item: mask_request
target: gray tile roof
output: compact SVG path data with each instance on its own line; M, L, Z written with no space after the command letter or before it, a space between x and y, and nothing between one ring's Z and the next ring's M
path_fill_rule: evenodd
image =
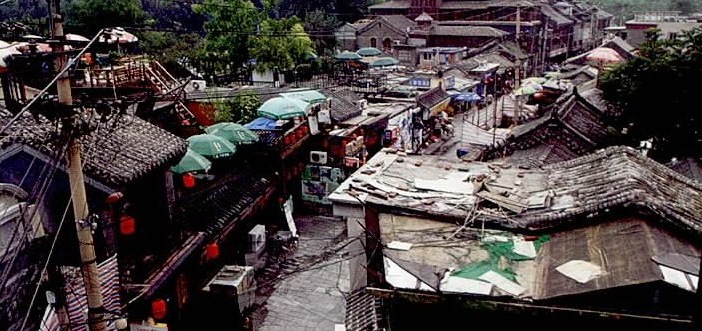
M137 180L155 171L164 170L178 162L185 154L188 146L187 141L141 119L130 115L112 118L96 130L82 137L84 170L87 175L109 186L120 186ZM38 124L30 114L23 114L0 138L0 148L5 148L13 144L20 144L29 146L43 153L50 153L59 147L54 140L50 140L56 131L55 125L45 120ZM0 128L8 123L12 115L0 109Z
M396 28L402 31L406 31L407 28L413 28L417 26L417 23L403 15L385 15L380 17Z
M492 27L484 26L468 26L446 25L434 25L431 30L431 35L452 36L482 37L491 37L498 38L507 35L507 33L501 30Z
M408 0L393 0L391 1L385 2L378 4L367 7L370 9L368 10L379 9L406 9L410 8L410 1Z
M428 156L400 156L384 151L378 153L339 187L329 198L336 203L356 199L344 197L348 188L361 192L366 192L359 183L366 183L373 188L363 200L382 210L462 221L476 208L475 223L516 231L556 231L562 228L587 224L593 215L612 213L617 210L647 215L664 226L676 228L697 236L702 235L702 183L694 181L644 156L632 147L615 146L573 159L533 169L509 167L504 164L479 162L459 163ZM448 195L437 188L409 192L402 187L413 187L417 178L439 186L442 179L460 177L464 174L484 175L487 180L477 185L441 186L442 190L462 190ZM511 198L499 199L508 202L521 210L494 209L494 203L481 202L477 195L484 192L494 195L504 193ZM387 190L395 191L395 195L382 194ZM531 202L540 198L542 203Z
M445 10L451 10L472 9L483 9L487 7L495 1L489 0L469 0L467 1L444 1L441 5L440 9Z
M417 102L423 107L429 109L432 107L449 98L449 96L441 87L436 87L418 96L417 97Z
M333 120L338 122L342 122L354 117L361 115L362 111L356 103L361 97L352 91L339 89L322 89L320 92L331 99L331 104L330 113Z
M549 5L548 4L545 4L541 5L541 11L547 18L556 23L556 25L561 26L559 25L571 24L575 22L561 14L556 10Z
M239 221L247 208L251 207L257 200L265 196L267 192L273 190L274 186L271 175L259 170L242 167L235 174L219 179L210 186L189 195L176 202L174 209L175 220L185 225L192 230L204 232L210 237L218 234L227 226L233 222Z
M697 181L702 182L702 158L695 158L689 157L670 163L669 167L675 171L689 178Z

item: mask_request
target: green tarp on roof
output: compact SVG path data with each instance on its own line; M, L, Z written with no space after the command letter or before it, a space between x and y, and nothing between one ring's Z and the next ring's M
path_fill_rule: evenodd
M485 260L472 263L465 266L452 272L452 276L456 276L471 279L479 279L479 277L489 271L493 271L503 276L508 279L516 282L516 274L510 267L500 268L499 264L502 256L510 263L513 261L519 261L532 260L533 258L523 256L514 252L514 242L510 240L505 242L484 242L483 246L488 252L489 258ZM542 245L551 238L547 235L543 235L533 242L537 253Z

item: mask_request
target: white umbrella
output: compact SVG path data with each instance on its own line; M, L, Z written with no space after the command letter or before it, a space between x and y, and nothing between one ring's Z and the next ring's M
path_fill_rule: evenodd
M22 36L23 39L32 40L39 40L44 39L46 38L36 35L29 34L27 35Z
M111 44L116 43L121 43L119 44L137 42L138 38L134 35L126 31L120 27L116 27L114 28L108 28L104 30L98 41Z
M81 35L68 33L68 34L65 35L65 39L68 41L88 42L91 40Z

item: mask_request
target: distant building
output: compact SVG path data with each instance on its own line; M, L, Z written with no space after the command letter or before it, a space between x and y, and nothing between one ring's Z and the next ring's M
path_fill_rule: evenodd
M688 31L698 27L702 26L702 22L680 15L679 12L667 11L658 11L639 14L635 15L634 19L625 22L626 41L636 48L646 41L648 33L657 29L657 33L659 40L671 40L679 38L684 31Z

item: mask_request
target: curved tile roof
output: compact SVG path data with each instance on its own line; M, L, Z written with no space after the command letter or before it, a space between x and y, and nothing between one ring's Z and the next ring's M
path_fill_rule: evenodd
M120 186L139 179L150 173L159 169L164 169L178 162L184 155L188 146L187 141L145 121L129 114L111 119L89 134L82 136L84 171L87 175L109 186ZM0 148L5 148L14 144L26 145L44 153L49 153L61 147L55 138L57 130L56 125L43 119L38 124L30 114L24 114L0 136ZM0 110L0 127L4 127L13 116L8 112Z

